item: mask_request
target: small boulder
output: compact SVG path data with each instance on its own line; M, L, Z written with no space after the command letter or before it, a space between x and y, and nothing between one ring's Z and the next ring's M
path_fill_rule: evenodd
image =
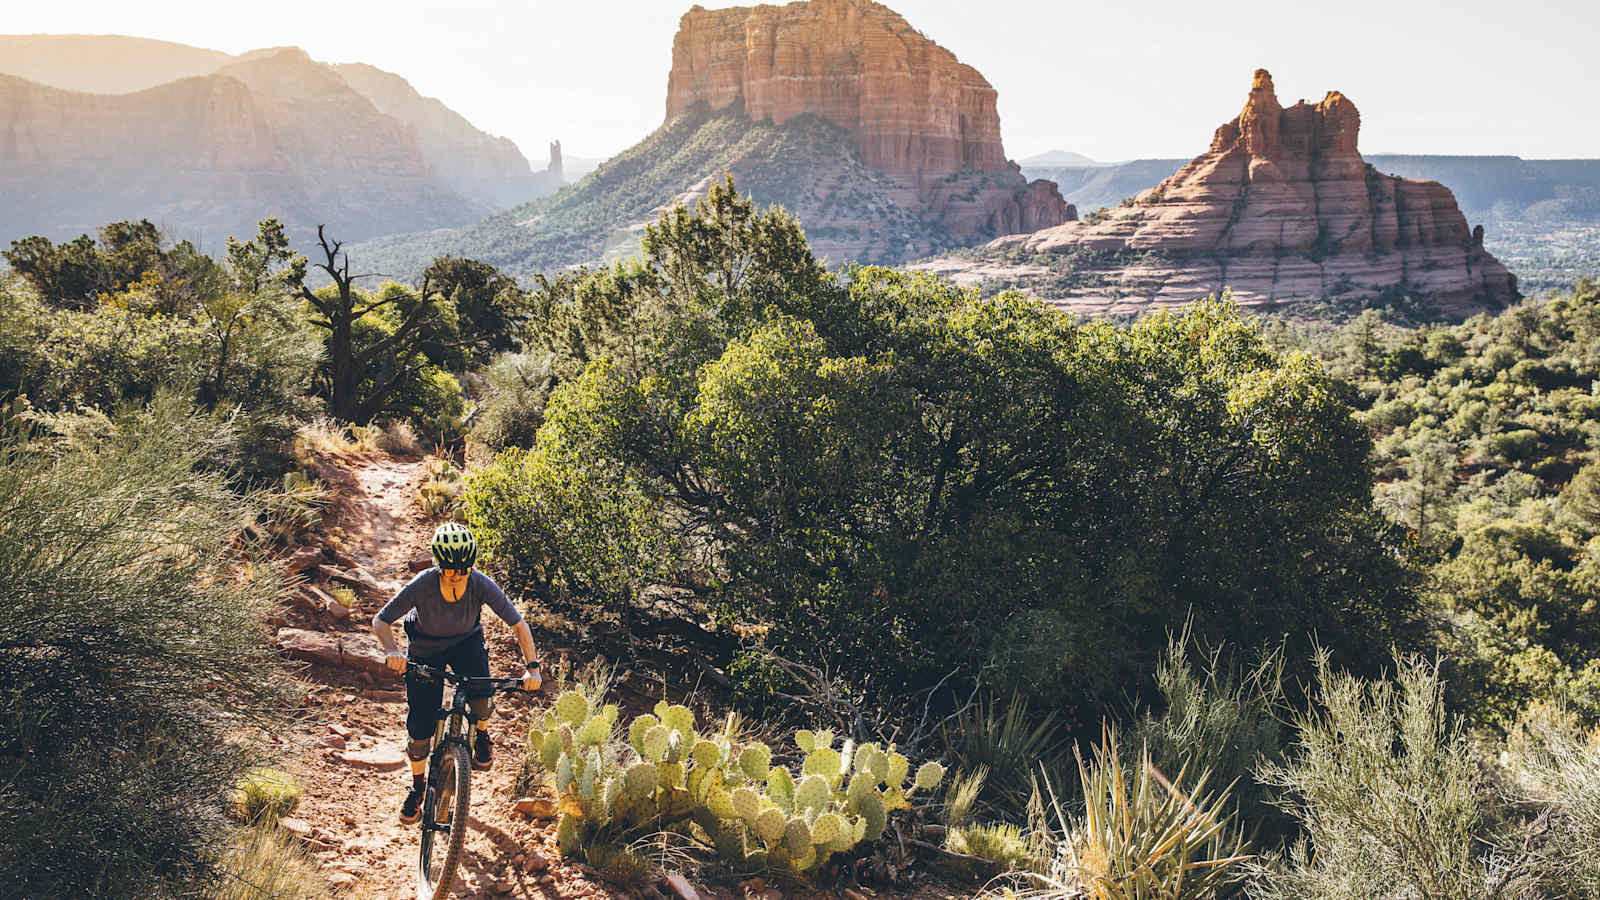
M512 812L531 819L546 820L556 818L557 812L554 802L548 799L540 798L522 797L512 803Z
M530 850L527 854L523 866L527 871L534 872L544 872L548 870L550 865L549 860L541 854L535 851Z
M335 749L344 749L347 745L346 739L336 734L330 734L324 738L321 744L324 747Z
M383 771L398 769L407 765L407 758L397 746L385 743L368 749L347 751L339 754L339 758L344 762L351 765Z
M302 661L327 665L341 666L382 676L388 671L385 662L385 655L375 638L367 634L333 634L297 628L282 628L277 631L276 644L286 655Z
M306 820L293 817L280 817L278 821L278 826L288 832L303 840L308 839L312 836L312 825Z
M325 559L322 548L314 546L306 546L298 549L286 559L286 565L294 572L305 573L316 569Z
M420 552L409 560L409 569L413 572L420 572L432 567L434 562L431 552L426 550Z
M681 873L673 873L666 876L664 883L674 896L682 900L700 900L700 895Z

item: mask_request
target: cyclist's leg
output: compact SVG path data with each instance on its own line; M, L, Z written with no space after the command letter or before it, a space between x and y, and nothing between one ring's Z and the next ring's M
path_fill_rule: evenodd
M469 706L476 721L476 732L473 736L473 765L480 770L488 768L492 762L492 749L488 731L488 720L493 714L493 688L484 684L469 684L466 688ZM451 667L460 675L471 678L487 678L489 674L488 654L486 644L482 636L461 641L452 651Z
M437 724L438 714L443 698L444 682L440 679L424 679L408 673L405 679L408 708L406 723L408 738L407 755L410 761L414 785L420 785L424 775L430 744ZM416 663L434 668L442 667L443 661L439 657L412 659Z
M470 678L487 678L490 674L487 645L481 637L469 638L458 643L449 653L449 666L458 675ZM493 687L483 684L468 684L465 691L473 714L478 720L478 730L487 730L487 719L493 715Z

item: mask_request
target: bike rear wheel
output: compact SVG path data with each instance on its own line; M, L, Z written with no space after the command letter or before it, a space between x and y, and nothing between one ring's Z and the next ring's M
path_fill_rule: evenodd
M417 876L417 900L445 900L454 882L466 832L469 812L470 764L466 746L453 742L440 754L434 780L434 798L424 806Z

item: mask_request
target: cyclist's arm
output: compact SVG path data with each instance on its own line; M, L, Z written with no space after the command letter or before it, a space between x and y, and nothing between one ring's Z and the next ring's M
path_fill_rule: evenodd
M387 604L374 615L371 625L372 631L379 641L388 656L400 654L393 635L392 625L415 606L416 592L415 579L397 593Z
M517 637L523 658L525 664L537 661L537 656L530 628L521 614L511 602L504 592L492 579L485 574L484 578L488 591L485 602L512 628Z
M525 664L538 660L529 624L524 620L516 623L513 629L518 641L522 655Z

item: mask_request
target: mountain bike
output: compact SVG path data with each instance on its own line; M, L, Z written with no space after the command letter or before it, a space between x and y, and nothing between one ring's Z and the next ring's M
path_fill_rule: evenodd
M454 687L449 706L440 709L428 759L425 796L421 807L420 842L417 871L417 900L442 900L447 897L454 882L464 842L469 814L471 765L469 742L477 721L468 704L467 685L492 685L495 693L535 693L521 689L522 678L466 677L407 661L407 674L427 679L443 679Z

